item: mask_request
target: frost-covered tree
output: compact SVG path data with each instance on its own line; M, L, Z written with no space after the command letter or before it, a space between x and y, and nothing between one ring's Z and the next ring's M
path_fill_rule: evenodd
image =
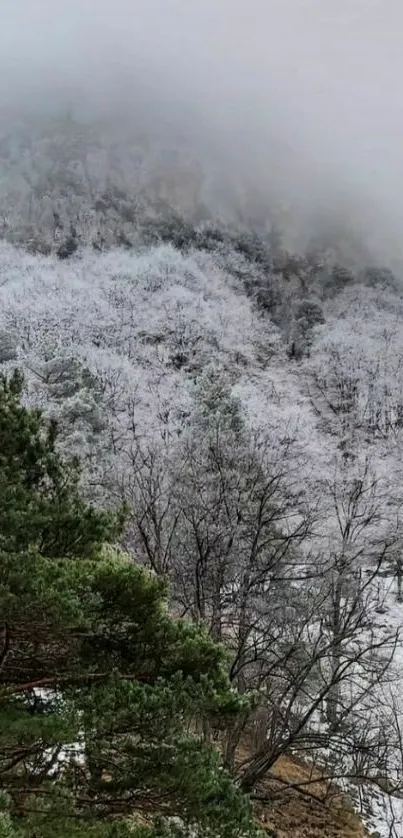
M254 596L260 596L273 577L281 575L280 568L292 559L294 546L306 536L309 524L303 505L297 511L293 504L298 498L288 498L285 483L284 448L279 452L270 449L270 439L250 435L246 428L238 400L234 398L220 375L212 371L199 379L195 395L195 408L189 417L177 442L160 456L139 444L133 463L132 531L135 553L140 552L155 571L171 575L175 598L183 613L208 624L215 638L238 637L238 655L244 660L250 637ZM233 674L240 678L243 665L240 660L233 667Z
M78 487L80 474L76 461L62 460L57 449L57 426L46 421L39 410L29 410L21 404L23 381L19 373L15 372L11 378L3 377L0 381L0 545L3 552L16 553L32 547L47 556L85 556L93 553L96 544L107 538L118 537L120 526L119 517L113 518L94 508L83 503Z
M309 355L311 346L313 342L313 335L314 327L325 322L322 308L318 301L311 299L306 299L297 305L294 315L289 338L289 357L295 359L299 359L305 355Z

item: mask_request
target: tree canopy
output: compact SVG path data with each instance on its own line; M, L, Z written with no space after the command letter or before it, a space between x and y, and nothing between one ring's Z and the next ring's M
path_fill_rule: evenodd
M229 686L225 652L201 629L169 616L165 583L112 546L119 530L121 515L95 511L80 497L78 464L64 461L57 451L57 427L46 423L41 413L22 406L22 380L18 373L0 382L0 609L2 624L0 660L0 835L6 838L95 836L159 836L179 833L229 837L254 833L249 803L222 768L218 753L194 735L194 718L223 718L238 712L242 701Z

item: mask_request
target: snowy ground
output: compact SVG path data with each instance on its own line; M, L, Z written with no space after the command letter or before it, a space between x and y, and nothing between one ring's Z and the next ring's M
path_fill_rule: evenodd
M378 833L381 838L403 838L403 792L401 797L392 797L382 793L379 788L366 790L367 805L369 801L371 812L364 814L364 822L370 832ZM379 616L380 632L384 630L396 630L401 629L403 622L403 603L396 602L396 585L386 578L384 603L385 613ZM394 661L394 667L400 679L394 686L394 692L401 712L400 723L403 726L403 695L402 690L403 684L402 680L403 666L403 641L397 645ZM403 753L396 753L396 772L394 778L395 783L403 784Z

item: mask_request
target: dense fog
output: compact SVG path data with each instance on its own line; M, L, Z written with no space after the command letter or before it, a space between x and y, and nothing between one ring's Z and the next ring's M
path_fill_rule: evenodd
M0 90L5 109L28 109L36 113L69 103L87 117L100 113L108 120L130 119L141 132L155 128L162 138L178 137L190 139L201 156L215 155L233 178L254 185L265 201L274 201L297 212L299 221L294 233L303 235L306 223L335 223L335 214L381 249L383 258L399 255L399 229L403 211L400 77L403 63L400 46L403 6L396 0L244 0L107 0L69 0L59 4L48 0L3 0L0 39ZM12 117L3 110L3 126Z

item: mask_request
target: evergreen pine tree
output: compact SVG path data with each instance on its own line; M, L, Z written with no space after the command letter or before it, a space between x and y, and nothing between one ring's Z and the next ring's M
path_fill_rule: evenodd
M123 838L130 835L139 838L174 835L245 836L253 833L249 804L222 769L218 754L191 733L195 718L237 714L241 701L229 687L224 651L200 629L175 620L168 613L165 584L107 544L117 536L120 516L99 512L86 505L80 496L78 465L64 462L57 452L57 431L38 413L21 405L22 381L17 373L10 380L2 379L0 394L0 611L1 617L0 668L0 838Z

